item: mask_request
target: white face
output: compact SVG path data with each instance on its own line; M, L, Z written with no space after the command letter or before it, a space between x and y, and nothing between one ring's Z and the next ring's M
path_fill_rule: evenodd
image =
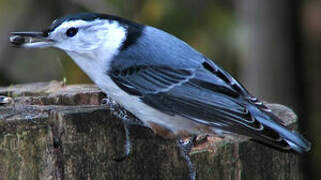
M50 32L48 38L53 40L55 42L53 46L63 50L69 55L70 55L75 62L90 77L95 83L99 85L103 80L99 78L105 77L105 73L107 72L108 64L112 59L112 57L118 53L121 46L123 42L126 38L126 32L125 28L119 25L117 21L103 20L86 21L80 20L71 21L65 22L58 26L54 31Z
M126 30L115 21L105 20L97 19L99 20L89 21L77 20L64 22L53 31L49 33L49 39L52 39L55 43L52 45L67 52L80 53L94 53L103 47L105 51L115 52L120 47L126 36Z

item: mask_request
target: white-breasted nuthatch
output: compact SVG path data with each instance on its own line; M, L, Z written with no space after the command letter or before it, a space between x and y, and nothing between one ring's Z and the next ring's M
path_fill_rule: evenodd
M296 132L288 130L274 114L263 103L253 96L234 78L211 60L200 53L181 40L163 31L153 27L132 22L122 18L110 15L91 13L81 13L66 16L56 20L44 32L13 32L10 38L11 43L16 47L33 48L55 47L64 50L85 73L105 92L114 100L159 134L170 134L174 136L183 137L187 135L210 134L222 135L227 134L241 134L270 145L287 150L292 149L298 152L309 151L312 144Z

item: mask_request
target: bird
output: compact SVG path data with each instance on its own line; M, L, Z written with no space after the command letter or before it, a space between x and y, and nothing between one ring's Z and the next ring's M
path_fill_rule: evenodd
M67 15L53 21L47 29L39 32L12 32L9 40L14 47L31 48L42 48L53 47L65 51L73 60L91 79L96 85L122 107L133 114L156 133L165 137L186 137L192 135L207 134L221 136L238 134L277 148L301 153L309 151L312 144L297 132L287 129L280 119L261 101L250 93L240 82L209 58L193 48L182 40L164 31L154 27L134 22L114 15L94 13L77 13Z

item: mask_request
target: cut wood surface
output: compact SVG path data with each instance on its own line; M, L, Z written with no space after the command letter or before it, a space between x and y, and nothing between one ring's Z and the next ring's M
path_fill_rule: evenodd
M129 158L121 162L114 161L113 159L121 156L124 152L125 135L122 121L111 112L119 107L110 107L106 105L101 105L101 99L106 97L95 85L72 85L64 86L56 81L42 83L24 84L0 88L0 95L11 96L14 100L14 104L0 106L0 180L35 180L39 179L48 180L52 179L56 180L70 179L75 180L84 179L88 180L107 179L188 179L188 171L186 163L181 156L174 140L165 139L154 134L150 129L134 125L130 129L133 146L133 151ZM246 138L237 136L232 138L207 137L196 145L190 153L192 161L197 171L197 179L215 179L219 180L232 179L264 179L268 180L279 179L302 179L299 163L300 156L296 154L277 150L252 141ZM274 104L267 104L273 111L277 115L291 128L296 128L297 117L292 110L282 105ZM133 117L129 113L129 118Z

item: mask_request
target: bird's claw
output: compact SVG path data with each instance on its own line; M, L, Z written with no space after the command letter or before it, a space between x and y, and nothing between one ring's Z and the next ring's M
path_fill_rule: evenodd
M183 148L186 153L189 153L192 148L194 145L196 141L197 137L198 136L194 135L186 141L182 140L184 139L179 139L178 141L179 145Z

